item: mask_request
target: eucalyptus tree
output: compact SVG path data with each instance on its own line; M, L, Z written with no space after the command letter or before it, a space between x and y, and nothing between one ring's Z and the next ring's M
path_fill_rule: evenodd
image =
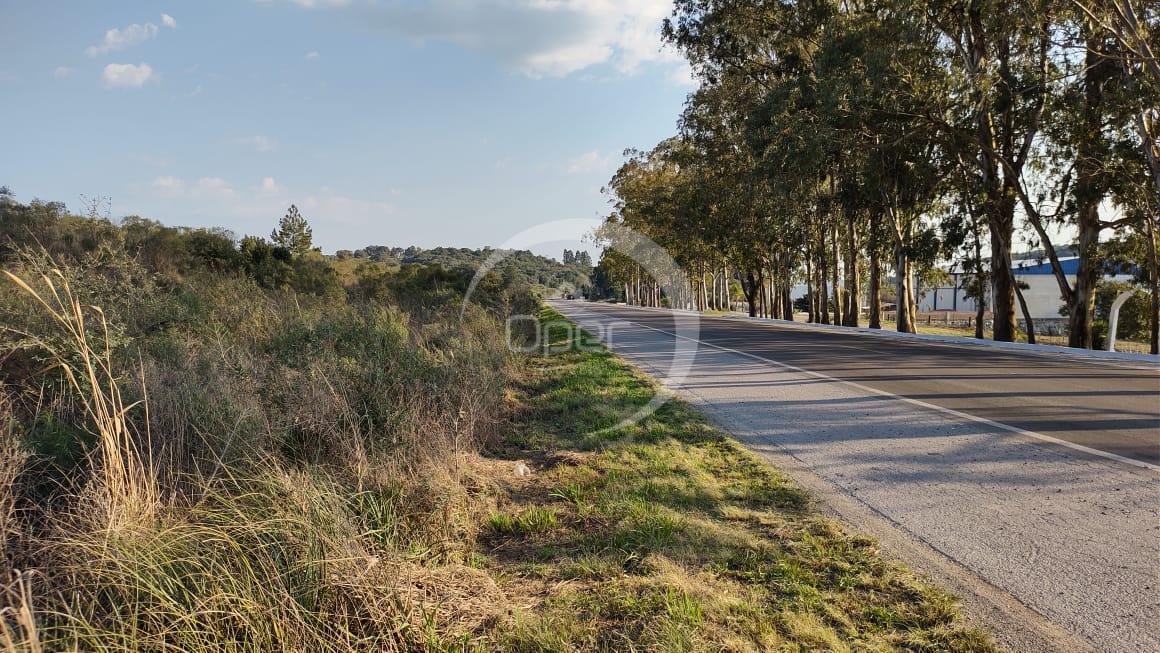
M934 0L915 4L942 33L941 47L956 82L949 88L947 111L925 114L930 121L944 130L960 162L973 168L983 192L980 198L990 237L990 258L995 340L1013 341L1016 334L1015 307L1015 281L1012 265L1013 238L1023 176L1040 133L1053 71L1049 56L1052 45L1052 20L1058 0Z
M1127 215L1135 215L1133 225L1134 237L1143 243L1138 259L1147 262L1147 275L1151 298L1151 353L1160 354L1160 262L1157 255L1160 213L1160 4L1143 0L1071 0L1071 4L1081 12L1094 35L1104 35L1113 40L1116 47L1107 48L1106 54L1117 62L1122 75L1120 90L1128 97L1127 108L1131 116L1129 121L1142 158L1142 166L1132 166L1129 157L1122 157L1127 164L1124 177L1139 180L1145 175L1150 177L1151 185L1130 182L1113 188L1113 197Z
M940 111L947 76L937 55L938 34L908 3L885 0L846 7L828 20L814 65L814 74L819 80L819 116L834 165L833 179L845 229L847 298L858 295L857 257L861 231L867 231L866 245L871 261L871 322L878 325L878 256L885 231L893 246L899 330L914 330L914 263L917 258L930 265L933 230L926 222L941 193L948 168L940 132L920 116ZM856 325L858 306L845 310L843 322Z
M914 330L916 271L930 271L939 255L960 259L981 313L990 300L996 340L1015 339L1017 289L1012 264L1015 231L1022 216L1048 254L1068 310L1072 345L1091 346L1094 289L1106 258L1099 244L1106 230L1128 230L1145 243L1156 312L1160 310L1156 215L1160 210L1160 67L1156 63L1158 7L1135 0L796 0L677 0L663 35L686 56L701 82L681 118L680 137L657 148L614 184L624 199L616 218L652 230L677 250L678 259L700 271L700 306L705 307L706 273L727 261L743 284L752 311L779 314L789 309L788 288L805 274L812 320L856 325L860 322L863 270L869 270L870 325L879 326L883 259L892 259L900 331ZM1081 274L1072 282L1064 272L1051 235L1060 230L1077 238ZM1121 214L1114 221L1100 212L1111 201ZM948 242L939 244L938 221Z
M1155 111L1156 99L1140 96L1138 91L1146 86L1135 82L1132 66L1124 64L1132 57L1124 41L1079 2L1037 3L1034 17L1052 38L1041 66L1050 74L1045 78L1046 100L1041 109L1041 133L1021 154L1030 175L1019 175L1012 184L1022 206L1028 225L1033 229L1054 274L1067 315L1069 346L1090 348L1094 344L1095 290L1106 269L1101 243L1106 229L1144 228L1152 212L1126 211L1123 200L1147 182L1149 139L1142 150L1132 145L1137 118ZM1073 277L1063 266L1057 251L1060 244L1052 231L1061 231L1069 244L1073 241L1079 267ZM1118 206L1121 218L1106 219L1109 200ZM1015 164L1010 157L998 157L1005 170L1015 171Z
M621 233L618 228L625 227L656 242L684 269L689 270L705 260L707 247L700 235L705 230L696 228L694 217L701 213L700 200L704 199L703 178L696 176L697 166L690 165L689 146L682 138L669 138L648 152L631 151L627 162L620 167L605 190L612 198L614 211L606 220L606 228L597 232L598 239L611 240ZM631 297L630 302L659 305L662 284L668 281L649 278L647 271L650 265L621 266L621 274L628 274L626 294ZM705 294L700 287L676 289L682 296L668 298L675 305L683 306L694 301L697 308L703 308Z
M771 178L762 168L750 142L750 115L760 96L742 76L728 72L706 83L691 97L681 121L682 131L693 147L702 180L700 186L707 191L706 209L700 214L704 240L712 244L738 270L752 313L792 319L792 309L787 298L800 234L791 223L791 213L772 195Z
M706 142L729 143L729 149L753 174L749 186L746 203L759 214L744 225L766 230L764 234L753 233L753 245L769 244L765 251L749 249L742 277L752 312L760 299L765 313L778 308L792 316L788 298L793 266L800 254L817 275L806 274L813 298L826 286L821 272L828 268L829 254L819 241L829 229L815 211L799 211L800 200L816 210L821 180L804 144L818 132L794 121L795 114L813 99L808 69L819 31L833 11L833 3L813 0L795 3L761 0L742 2L731 0L676 0L673 17L665 22L664 35L687 57L701 80L704 100L716 99L707 115L724 119L719 129L707 128L708 121L696 122L700 135L713 135ZM799 252L784 240L784 235L806 235ZM751 153L746 158L736 139L743 134ZM740 133L737 128L743 115L748 124Z

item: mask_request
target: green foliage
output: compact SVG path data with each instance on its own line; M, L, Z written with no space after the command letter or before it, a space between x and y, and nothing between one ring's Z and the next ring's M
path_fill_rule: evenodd
M312 230L305 218L301 215L296 205L291 205L285 215L281 219L277 228L271 234L271 239L277 247L284 248L295 256L303 256L312 250Z
M571 262L562 263L524 250L503 252L488 248L476 249L441 247L426 249L413 246L407 248L379 246L372 246L350 252L349 257L366 259L394 266L416 265L426 267L437 267L470 277L488 260L503 254L502 258L494 265L493 272L503 279L505 284L526 286L545 296L559 289L584 295L589 285L588 279L591 269L591 259L585 251L575 254L568 252Z

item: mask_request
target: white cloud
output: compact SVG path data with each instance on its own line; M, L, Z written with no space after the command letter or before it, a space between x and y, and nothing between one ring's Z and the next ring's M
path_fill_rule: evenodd
M350 0L290 0L295 4L306 8L327 7L340 7L350 4Z
M394 208L390 203L379 201L370 201L346 196L325 190L322 194L305 196L298 204L304 215L313 216L321 222L330 222L348 226L373 224L394 212Z
M175 29L177 26L177 22L171 15L164 13L161 16L162 25L168 28Z
M113 63L106 66L102 72L101 79L105 86L109 88L138 88L149 82L155 82L158 78L151 66L145 63L137 64L119 64Z
M264 153L276 151L280 143L276 139L261 135L256 135L249 137L241 138L236 142L252 147L255 151Z
M184 187L184 183L181 179L171 176L164 176L156 178L151 186L164 194L171 195L183 193Z
M669 75L669 80L676 85L689 88L695 88L699 86L699 82L696 77L693 68L689 65L687 61L681 61L677 66L673 68Z
M232 198L235 192L231 185L225 180L219 177L203 177L189 183L180 178L173 176L162 176L155 179L151 185L159 194L170 197L185 197L201 199L225 199Z
M282 189L276 182L273 177L268 176L263 178L259 187L259 190L264 193L280 192Z
M107 30L101 43L91 46L85 50L89 58L125 49L156 37L159 30L155 24L151 23L143 24L132 24L122 29L114 28Z
M191 193L194 197L213 197L226 198L233 197L234 191L230 184L220 177L204 177L197 180L192 188Z
M75 72L74 69L66 66L59 66L54 69L52 73L54 77L59 79L69 77Z
M608 64L622 74L635 74L644 63L670 64L680 60L676 53L661 47L660 22L671 11L671 0L457 0L435 3L417 3L410 0L362 0L350 3L321 0L290 0L299 6L314 8L345 6L347 11L356 13L363 24L403 35L421 43L429 41L447 42L495 58L507 66L533 77L561 77L597 65Z
M590 151L572 159L568 163L566 167L567 172L574 174L580 174L606 171L615 165L616 158L611 155L602 155L597 151Z
M320 58L320 53L316 51L311 51L305 54L305 58L308 60L314 60Z

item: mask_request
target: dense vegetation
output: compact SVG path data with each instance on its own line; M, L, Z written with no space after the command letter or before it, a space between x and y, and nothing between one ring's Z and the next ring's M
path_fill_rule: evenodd
M436 265L449 270L474 272L494 257L499 260L494 269L505 278L527 284L545 296L556 294L572 294L578 296L587 293L592 266L591 257L585 252L573 252L565 250L562 262L523 250L501 251L488 248L475 249L444 247L425 249L415 246L401 247L371 246L353 251L341 250L335 255L340 259L365 259L394 267L413 265L427 266Z
M236 241L223 231L173 228L138 219L113 222L68 214L60 204L0 202L0 437L0 571L6 584L0 642L10 651L283 651L414 650L462 628L464 618L439 606L486 593L493 583L466 566L479 521L467 459L496 434L512 362L501 319L507 312L531 313L537 306L524 287L488 277L460 323L459 304L470 275L429 267L392 274L368 273L343 286L327 260L307 247L284 248L286 220L272 242L258 237Z
M677 302L704 309L728 303L730 278L740 281L752 312L792 319L791 287L806 283L810 321L857 326L867 297L870 327L882 325L882 296L893 294L899 331L915 330L915 278L948 261L968 273L967 290L979 300L978 337L982 337L983 311L992 310L995 340L1015 339L1020 289L1012 271L1013 250L1021 236L1052 266L1068 322L1068 344L1091 348L1096 340L1098 284L1113 262L1128 262L1152 297L1147 313L1153 353L1160 353L1160 264L1157 259L1157 217L1160 213L1160 29L1157 3L1073 0L977 1L873 0L866 2L751 0L678 0L664 36L688 58L700 82L681 117L679 133L647 152L635 152L608 185L616 204L606 230L610 244L624 225L662 244L690 274L689 286ZM597 268L603 287L620 290L630 302L658 302L655 281L633 260L609 249ZM1074 248L1080 271L1066 276L1060 260L1066 247Z

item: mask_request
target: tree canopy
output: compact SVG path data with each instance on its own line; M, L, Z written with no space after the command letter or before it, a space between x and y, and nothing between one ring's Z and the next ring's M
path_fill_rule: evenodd
M1135 0L1103 3L1086 0L934 0L801 1L759 0L677 0L662 30L667 41L689 60L700 86L690 94L675 134L647 152L633 151L607 186L613 208L606 224L628 226L662 245L690 274L682 297L661 296L640 265L607 248L599 267L603 286L633 302L677 304L706 310L732 304L728 287L739 281L751 313L793 318L791 287L806 285L808 320L857 326L867 303L870 327L881 325L883 304L892 304L898 330L914 331L917 281L950 266L966 274L965 287L991 315L996 340L1014 340L1022 307L1013 264L1020 248L1035 251L1054 270L1071 346L1091 347L1097 318L1096 290L1114 253L1132 251L1140 282L1151 289L1151 322L1160 320L1156 222L1160 207L1160 71L1157 65L1160 7ZM1079 259L1078 274L1066 274L1061 261L1066 250ZM1025 309L1022 329L1034 328Z

